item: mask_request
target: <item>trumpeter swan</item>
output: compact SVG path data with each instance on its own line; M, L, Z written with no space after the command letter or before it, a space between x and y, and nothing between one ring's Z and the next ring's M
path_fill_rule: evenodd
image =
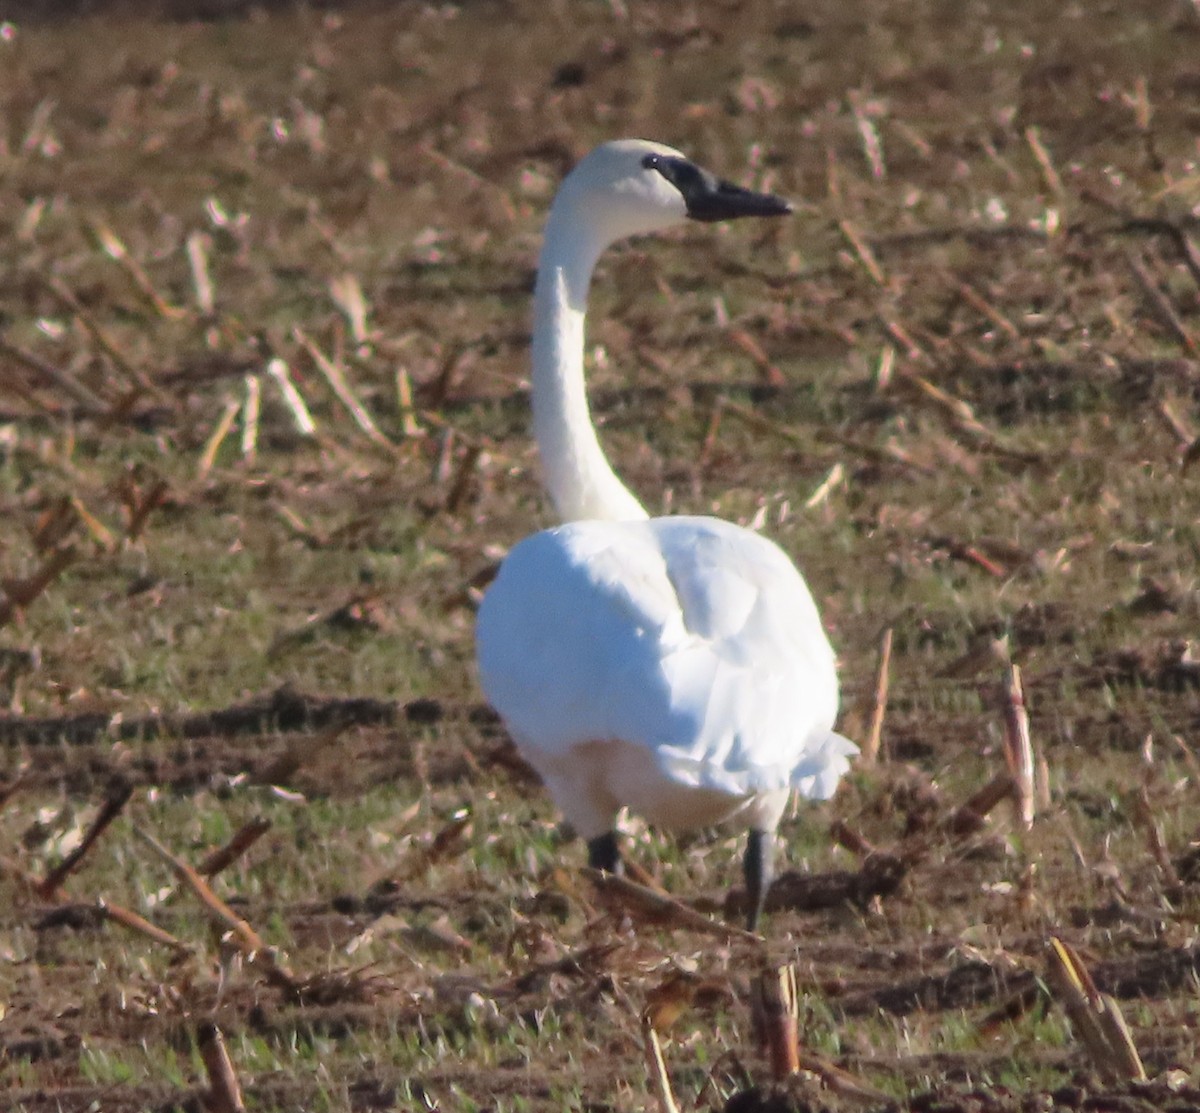
M623 807L666 829L693 829L735 817L750 830L744 862L750 930L756 927L771 878L775 830L793 787L807 798L828 799L858 748L832 730L839 700L834 657L806 583L780 547L752 531L712 517L651 517L609 467L589 416L584 379L584 320L590 278L599 255L616 240L681 223L788 214L787 201L722 182L672 149L643 140L605 143L585 157L563 181L550 210L537 272L532 347L533 421L546 485L564 524L529 536L511 550L483 601L477 619L478 662L483 691L577 833L587 840L590 865L613 872L621 868L615 825Z

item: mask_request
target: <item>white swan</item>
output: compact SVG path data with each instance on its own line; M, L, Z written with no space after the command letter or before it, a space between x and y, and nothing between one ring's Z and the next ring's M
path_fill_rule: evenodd
M789 213L787 201L722 182L669 147L627 139L604 144L589 154L564 180L551 207L538 267L532 347L534 425L546 484L564 525L534 534L513 547L483 601L477 619L478 662L483 691L575 830L587 841L591 866L620 871L615 823L623 806L666 829L696 829L736 816L750 831L744 864L751 931L756 927L771 876L774 833L792 787L808 798L828 799L858 748L832 730L839 700L834 657L806 583L780 547L748 529L711 517L651 517L613 472L598 443L586 401L583 363L586 296L595 262L608 245L624 237L661 230L690 218L706 221Z

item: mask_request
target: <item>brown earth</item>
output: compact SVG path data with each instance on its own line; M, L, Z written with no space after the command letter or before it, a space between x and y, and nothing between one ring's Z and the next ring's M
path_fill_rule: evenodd
M1200 1108L1196 1055L1200 865L1197 440L1200 429L1200 20L1189 4L833 3L338 5L105 5L0 6L0 39L0 573L0 949L0 1104L25 1111L199 1108L205 1076L196 1048L202 1024L219 1023L252 1109L650 1109L641 1016L654 1017L683 1109L1135 1110ZM846 733L867 738L882 631L894 638L880 764L851 776L834 801L784 820L789 867L771 892L765 944L613 902L574 870L582 859L474 689L471 610L503 547L545 520L526 425L526 302L538 227L556 180L595 141L650 134L799 200L793 225L633 245L603 265L592 328L596 412L622 472L650 501L760 522L801 560L842 657ZM633 859L713 924L738 922L736 838L664 839L633 826ZM246 822L272 826L212 887L281 957L239 954L235 926L214 927L134 831L145 830L193 866ZM1052 976L1051 937L1067 943L1124 1016L1149 1082L1089 1049ZM968 806L1005 769L1003 680L1018 662L1046 783L1028 831L1003 797ZM794 966L808 1072L773 1085L747 1005L760 970ZM284 358L320 429L303 438L264 370ZM54 893L37 887L75 848L108 799L114 820ZM314 346L337 364L380 432L364 432L319 371ZM131 908L185 947L122 925L112 906ZM242 436L250 391L264 400L256 446ZM349 274L368 312L357 327ZM198 256L216 287L205 305Z

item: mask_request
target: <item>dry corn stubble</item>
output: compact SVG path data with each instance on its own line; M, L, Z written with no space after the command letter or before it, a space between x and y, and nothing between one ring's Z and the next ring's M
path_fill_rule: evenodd
M471 606L499 554L544 519L526 416L527 283L548 195L568 164L601 137L652 134L803 204L787 228L685 237L605 263L589 338L595 411L622 474L657 507L754 521L795 555L813 584L842 659L844 703L879 729L881 761L824 808L800 810L783 824L792 873L766 923L771 962L797 964L806 1052L828 1072L801 1100L843 1108L833 1069L912 1108L1197 1101L1194 1082L1170 1071L1191 1060L1196 808L1194 547L1196 207L1190 16L1152 4L1054 14L1026 0L977 13L817 2L798 15L769 6L536 5L240 11L212 22L150 20L147 12L0 25L0 209L9 280L0 285L0 608L0 718L6 969L0 1044L25 1109L97 1100L119 1112L185 1101L197 1075L176 1057L214 1009L248 1100L261 1109L389 1105L548 1110L652 1103L638 1018L666 969L687 968L699 988L662 1048L679 1108L711 1107L767 1078L753 1051L747 999L763 946L601 906L542 797L479 704L470 667ZM192 862L259 817L272 831L212 882L234 915L285 949L307 996L260 984L238 947L209 940L193 900L157 898L162 874L115 819L46 907L33 889L78 847L115 771L137 784L136 820ZM1102 1082L1060 1018L1027 992L1051 933L1082 954L1100 993L1119 1001L1151 1082ZM720 835L676 844L634 826L631 854L694 915L719 916L736 849ZM1015 792L994 681L1019 664L1033 756L1033 827L998 807ZM309 759L331 719L355 709L354 726ZM252 785L277 753L289 763Z

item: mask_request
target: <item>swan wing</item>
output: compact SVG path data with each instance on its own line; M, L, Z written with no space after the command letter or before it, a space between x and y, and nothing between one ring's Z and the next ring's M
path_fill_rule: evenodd
M740 795L795 786L808 797L830 796L856 748L831 730L838 704L834 658L807 587L787 556L767 539L717 519L679 517L638 522L578 521L531 536L513 549L481 606L476 633L483 690L532 759L562 755L586 741L617 740L644 747L662 770L679 783Z
M685 742L660 745L659 760L678 779L705 786L761 791L793 785L808 798L830 797L858 748L832 730L839 702L835 658L807 585L785 553L768 539L730 523L708 518L663 518L651 523L675 588L687 637L664 649L662 667L672 693L675 719L689 725Z

